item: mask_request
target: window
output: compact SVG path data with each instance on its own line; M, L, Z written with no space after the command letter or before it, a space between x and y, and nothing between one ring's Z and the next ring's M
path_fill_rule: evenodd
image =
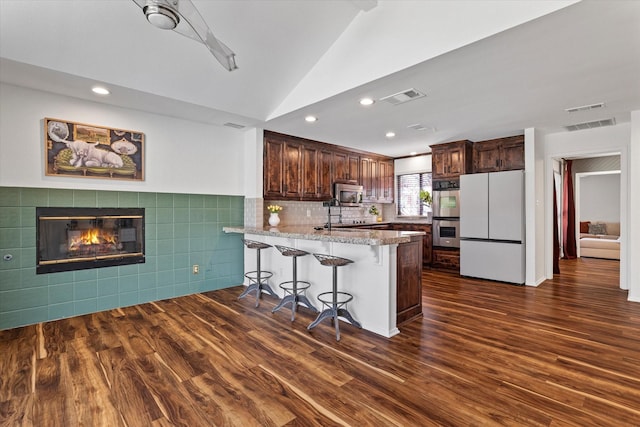
M432 210L431 206L427 206L421 203L419 196L420 189L432 192L432 177L431 173L415 173L413 174L398 175L398 189L397 193L398 211L398 215L405 216L427 216Z

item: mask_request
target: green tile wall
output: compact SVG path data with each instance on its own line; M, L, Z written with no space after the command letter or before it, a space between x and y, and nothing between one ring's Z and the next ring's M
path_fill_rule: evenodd
M243 247L238 234L227 234L222 231L223 226L241 226L243 221L244 197L237 196L157 193L0 187L0 330L94 312L238 285L243 282ZM49 206L94 207L145 207L145 226L146 262L142 264L36 275L36 237L35 208ZM200 272L197 276L191 273L193 264L200 265ZM1 258L10 253L13 258L8 261Z

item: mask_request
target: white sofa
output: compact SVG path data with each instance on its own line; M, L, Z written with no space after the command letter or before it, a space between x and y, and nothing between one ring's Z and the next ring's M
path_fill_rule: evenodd
M620 222L585 221L580 223L579 257L589 257L620 260ZM602 230L601 225L604 225L604 230Z

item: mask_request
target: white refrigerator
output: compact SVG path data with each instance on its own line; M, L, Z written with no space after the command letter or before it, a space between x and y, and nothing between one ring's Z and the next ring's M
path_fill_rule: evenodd
M519 284L525 284L525 249L524 170L462 175L460 181L460 275Z

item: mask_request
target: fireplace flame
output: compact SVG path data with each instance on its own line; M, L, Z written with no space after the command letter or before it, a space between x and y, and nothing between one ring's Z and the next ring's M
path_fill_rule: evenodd
M93 229L84 230L71 238L69 242L69 250L76 250L83 246L114 244L116 243L116 238L113 233L103 229L91 228Z

